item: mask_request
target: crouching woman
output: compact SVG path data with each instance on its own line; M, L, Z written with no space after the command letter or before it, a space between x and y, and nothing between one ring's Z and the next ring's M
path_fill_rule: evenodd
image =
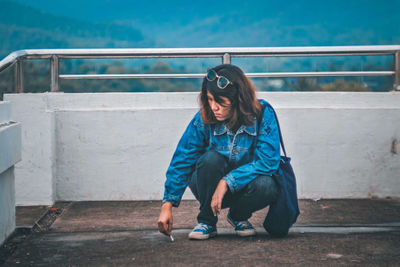
M203 80L200 96L200 110L191 121L179 142L168 169L162 208L158 221L159 231L170 236L173 226L172 207L178 207L182 196L188 185L200 204L200 208L197 218L198 223L189 234L189 239L207 239L217 235L217 226L218 216L222 208L230 208L226 219L232 225L239 236L251 236L256 234L255 229L248 220L254 212L274 203L278 197L280 189L277 183L272 176L278 169L280 162L280 141L278 125L273 111L264 100L257 100L254 86L241 69L234 65L224 64L215 67L209 70Z

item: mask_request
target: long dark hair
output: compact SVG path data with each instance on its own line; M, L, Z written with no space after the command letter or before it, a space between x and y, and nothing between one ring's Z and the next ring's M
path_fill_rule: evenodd
M202 84L200 95L201 116L204 123L207 124L213 124L218 122L212 111L208 101L207 92L211 93L217 103L221 104L224 102L220 97L225 97L229 99L231 103L231 113L226 125L231 129L236 129L242 125L252 125L257 118L261 115L261 106L259 102L256 98L255 88L253 84L239 67L229 64L223 64L212 68L218 75L226 77L233 84L229 84L225 89L220 89L217 85L217 79L211 82L204 78Z

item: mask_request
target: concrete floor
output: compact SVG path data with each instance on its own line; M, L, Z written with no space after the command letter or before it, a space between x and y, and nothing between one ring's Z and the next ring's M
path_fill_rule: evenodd
M310 266L332 265L361 266L400 266L400 199L370 199L368 200L300 200L301 215L287 237L282 239L273 239L263 230L262 225L267 209L256 212L250 220L257 229L257 237L239 238L225 219L227 210L222 211L218 224L218 237L205 241L192 241L187 239L187 235L196 223L198 204L194 201L183 201L179 208L174 208L174 243L158 232L156 223L162 203L158 201L106 202L60 202L51 207L17 207L17 225L22 228L1 248L0 263L6 266L138 266L265 266L287 265Z

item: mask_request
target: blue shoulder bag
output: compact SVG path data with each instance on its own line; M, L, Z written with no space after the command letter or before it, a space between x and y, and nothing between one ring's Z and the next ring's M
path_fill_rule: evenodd
M270 205L268 213L264 221L263 225L265 229L271 236L278 237L283 237L287 235L291 226L295 223L300 212L298 207L298 203L296 185L296 180L294 172L290 162L291 158L287 157L278 119L275 111L271 105L267 101L267 105L273 110L279 131L280 143L284 154L281 158L279 168L276 173L272 175L272 176L279 186L280 190L277 201Z

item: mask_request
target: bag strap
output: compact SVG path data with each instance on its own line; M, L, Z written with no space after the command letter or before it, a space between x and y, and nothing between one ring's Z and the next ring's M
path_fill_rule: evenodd
M276 113L273 107L266 101L265 101L268 107L270 107L274 113L274 114L277 124L279 132L280 142L281 147L283 151L285 157L287 157L286 152L282 135L278 118ZM260 128L260 124L262 119L259 119L259 126ZM263 109L263 114L265 111L265 106ZM262 116L259 117L262 118Z

